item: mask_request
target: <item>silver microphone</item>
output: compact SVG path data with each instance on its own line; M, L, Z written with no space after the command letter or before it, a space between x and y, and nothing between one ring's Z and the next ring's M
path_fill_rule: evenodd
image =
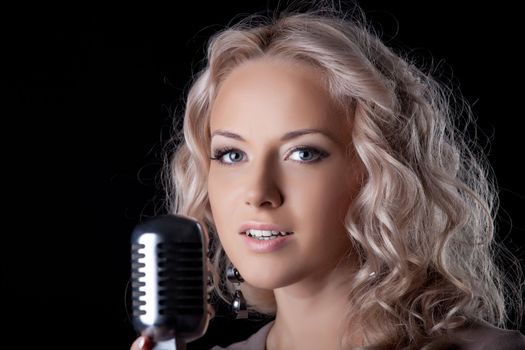
M164 215L137 225L134 229L131 237L132 299L133 326L138 332L150 335L157 345L155 349L169 349L186 350L186 343L203 336L208 326L208 272L206 264L206 249L204 232L198 221L177 215Z

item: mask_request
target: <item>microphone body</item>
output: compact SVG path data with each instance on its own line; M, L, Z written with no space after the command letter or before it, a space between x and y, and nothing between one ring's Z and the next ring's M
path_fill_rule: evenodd
M166 215L157 217L136 226L131 236L132 302L133 325L138 332L149 334L158 345L155 349L170 349L184 350L187 343L203 336L207 329L209 320L208 315L207 277L205 234L200 224L193 219L176 215Z

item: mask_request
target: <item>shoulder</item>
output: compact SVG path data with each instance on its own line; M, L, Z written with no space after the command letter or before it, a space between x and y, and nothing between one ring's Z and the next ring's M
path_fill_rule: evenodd
M492 349L505 350L525 350L525 336L516 330L508 330L496 327L485 322L476 322L460 329L456 330L447 336L446 341L442 342L436 349L480 350L488 350ZM449 346L444 346L446 344Z
M516 330L509 330L498 328L484 322L478 322L454 331L446 337L435 342L428 348L435 350L491 350L495 349L502 350L525 350L525 336ZM234 343L226 347L216 346L209 350L265 350L266 339L274 321L270 321L246 340Z
M265 325L247 339L246 340L234 343L226 347L215 346L209 350L248 350L246 349L253 350L265 350L266 340L268 334L274 322L273 320Z

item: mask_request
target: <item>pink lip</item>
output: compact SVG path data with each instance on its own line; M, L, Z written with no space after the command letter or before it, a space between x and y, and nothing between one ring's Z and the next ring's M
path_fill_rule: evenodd
M277 231L284 232L293 232L290 230L273 224L259 223L261 222L249 221L251 222L246 222L242 224L239 230L239 233L245 233L248 229L267 230Z
M259 253L267 253L275 251L285 246L291 239L292 235L282 236L278 238L270 240L260 240L251 237L245 234L242 238L246 245L253 251Z

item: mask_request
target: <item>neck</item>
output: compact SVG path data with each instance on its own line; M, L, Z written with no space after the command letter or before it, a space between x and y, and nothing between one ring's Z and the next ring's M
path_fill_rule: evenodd
M348 326L346 320L346 312L348 305L349 284L353 273L352 264L348 263L342 263L337 266L331 266L295 284L274 290L277 306L277 311L275 321L268 335L266 346L266 350L297 349L339 349L340 339Z

